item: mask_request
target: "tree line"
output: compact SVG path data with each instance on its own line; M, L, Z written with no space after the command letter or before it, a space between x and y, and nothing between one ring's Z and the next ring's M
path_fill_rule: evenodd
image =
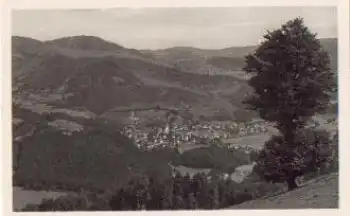
M92 211L103 210L127 211L140 210L150 210L203 209L218 209L241 203L255 198L264 195L268 192L281 190L281 185L275 185L259 182L252 184L239 184L229 180L224 180L214 175L210 178L204 174L197 174L191 177L189 175L183 176L178 173L174 172L174 175L164 180L160 181L152 177L144 175L140 175L129 181L127 185L111 193L100 197L96 194L83 196L81 193L79 196L67 196L55 199L44 200L40 205L29 205L22 211L71 211L88 210Z

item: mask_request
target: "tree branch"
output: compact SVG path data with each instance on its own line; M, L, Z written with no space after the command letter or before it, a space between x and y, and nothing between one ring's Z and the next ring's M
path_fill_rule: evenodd
M264 61L256 56L255 54L251 54L251 55L253 58L254 59L259 63L266 66L273 66L271 63Z

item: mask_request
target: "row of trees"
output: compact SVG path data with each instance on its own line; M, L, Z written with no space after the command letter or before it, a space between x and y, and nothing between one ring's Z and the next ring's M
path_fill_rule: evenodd
M40 205L29 205L23 211L67 211L90 210L122 210L126 211L131 210L164 210L187 209L217 209L226 207L246 201L264 195L272 190L276 191L281 188L268 184L238 184L229 180L222 180L215 176L209 179L205 174L198 174L192 177L188 176L182 176L177 172L174 176L162 181L158 181L151 177L143 176L139 176L134 178L124 187L109 195L98 196L98 195L71 196L62 197L55 200L52 199L43 201Z
M228 190L224 191L226 185L211 182L210 183L205 175L196 175L193 179L188 176L183 177L178 174L176 176L163 182L157 182L152 179L142 178L132 182L124 189L119 190L112 198L110 201L111 210L137 210L146 209L150 210L171 209L215 209L228 203L232 202L233 199L238 199L232 195L234 194L227 194Z

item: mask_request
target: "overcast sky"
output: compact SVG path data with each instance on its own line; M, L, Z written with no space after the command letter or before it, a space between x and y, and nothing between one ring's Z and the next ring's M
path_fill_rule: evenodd
M12 18L12 35L32 37L41 40L48 40L66 36L85 35L98 36L104 39L112 41L129 48L142 49L151 49L166 48L176 46L192 46L200 48L222 48L226 47L252 45L258 43L267 29L272 29L280 27L282 23L299 16L303 18L312 31L318 33L319 37L337 37L337 16L335 7L287 7L241 8L161 8L129 9L123 8L103 10L21 10L13 11Z

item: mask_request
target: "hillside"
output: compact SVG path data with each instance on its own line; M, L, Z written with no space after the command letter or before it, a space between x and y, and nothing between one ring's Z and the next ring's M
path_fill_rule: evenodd
M302 187L293 191L284 193L279 195L245 202L241 204L235 205L228 209L293 209L310 208L314 209L321 208L338 208L339 191L338 190L338 173L332 173L327 175L319 177L310 181L305 183Z
M108 51L117 52L118 50L125 49L125 48L121 46L111 42L106 41L100 38L91 36L86 36L82 35L80 36L70 37L66 37L53 40L47 41L44 43L64 48L69 48L79 50L93 50Z
M17 108L16 112L18 116L27 120L15 127L14 134L16 138L13 145L14 185L32 189L43 190L51 189L76 191L80 186L89 190L103 191L108 188L117 188L124 184L135 174L147 173L157 178L161 178L169 176L171 171L167 164L172 157L173 152L160 152L146 153L141 151L127 138L121 135L118 131L118 125L106 121L79 119L73 119L69 116L63 115L40 115L30 114L28 110ZM58 124L75 120L83 130L67 130L67 128L60 128Z
M226 74L230 74L231 76L242 77L240 73L244 64L244 56L253 51L258 47L256 46L248 46L244 47L231 47L223 49L213 50L206 50L189 47L177 47L160 50L146 50L141 52L151 54L158 60L167 62L168 64L190 73L207 74L214 74L219 75ZM337 70L337 38L322 38L320 40L321 44L331 57L331 66L332 70Z
M44 42L28 38L14 36L12 40L13 60L13 86L14 96L22 102L27 101L72 109L78 109L104 116L114 117L116 114L108 112L113 108L135 106L152 106L157 105L175 107L190 107L195 118L202 116L215 120L236 118L235 113L241 113L244 108L241 102L250 89L245 80L247 76L240 70L244 63L244 56L256 47L234 47L218 50L205 50L189 47L176 47L163 50L137 50L129 49L97 37L85 36L66 37ZM337 64L336 39L322 39L321 41L325 48L332 56L332 67ZM252 118L253 112L243 112Z
M63 38L46 42L20 37L13 37L13 61L13 84L14 96L22 101L31 100L32 103L34 97L42 99L36 102L72 109L78 108L92 112L99 115L108 115L109 110L118 107L127 107L132 105L145 106L163 105L173 107L190 106L196 115L215 116L217 112L225 118L232 119L235 110L242 108L241 100L249 89L246 83L239 79L229 76L210 76L188 73L171 66L166 66L166 62L155 60L152 55L142 53L136 50L130 50L95 37L78 36L71 38ZM233 103L229 98L236 98Z
M237 47L218 50L206 50L190 47L175 47L166 49L150 51L152 50L146 50L141 52L154 56L157 61L165 62L169 65L174 67L180 70L185 71L189 73L201 74L218 75L228 75L242 79L241 70L244 65L244 56L254 49L256 47Z

